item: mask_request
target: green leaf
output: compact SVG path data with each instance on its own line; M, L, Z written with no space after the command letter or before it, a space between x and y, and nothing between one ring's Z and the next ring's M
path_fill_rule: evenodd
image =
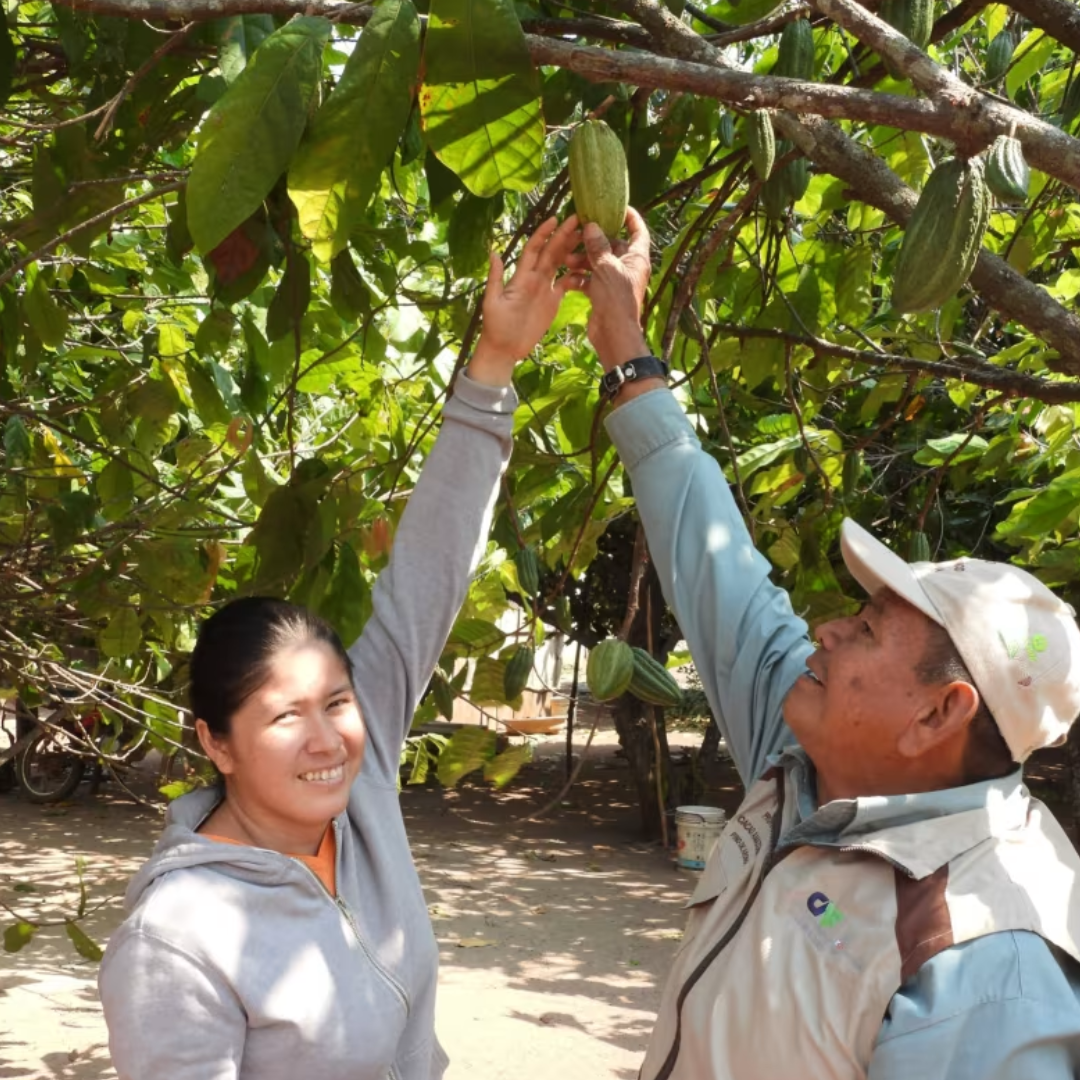
M5 20L0 18L0 108L6 101L11 89L17 59L15 47Z
M467 192L452 212L447 232L447 238L453 271L456 277L482 277L486 275L489 254L494 236L494 227L503 204L502 193L490 198L481 198Z
M467 726L455 732L440 754L437 769L437 778L443 786L452 788L465 775L480 768L489 760L494 757L497 739L494 731L477 726Z
M4 427L3 443L8 466L18 465L28 460L31 452L31 444L29 436L22 418L17 416L10 416Z
M339 546L330 583L319 606L319 614L329 621L347 647L358 639L372 610L371 590L360 569L358 557L352 545L346 542Z
M1080 475L1066 474L1053 479L1042 491L1030 498L1014 504L1008 518L998 526L996 533L998 537L1018 542L1023 539L1042 540L1052 535L1080 506Z
M1030 31L1014 52L1011 66L1006 77L1006 90L1009 97L1014 98L1018 90L1050 61L1057 47L1057 42L1048 34L1038 29Z
M266 14L236 16L219 20L214 24L218 35L218 66L226 82L232 85L246 67L255 51L274 31L273 16Z
M51 349L56 349L64 342L69 322L68 314L56 301L51 294L45 274L38 272L24 297L23 308L30 325L44 346Z
M140 620L136 611L130 607L123 607L114 612L107 625L98 636L99 647L106 656L117 658L128 656L135 652L142 642L142 633Z
M101 947L94 942L82 929L76 922L70 920L65 923L67 935L78 954L85 959L96 963L101 961L103 954Z
M370 291L358 272L350 252L346 249L334 258L331 265L331 304L337 314L346 322L354 323L371 312L371 296Z
M455 623L448 640L450 644L463 646L469 653L489 653L501 647L505 640L505 634L492 622L481 619L460 619Z
M190 346L186 334L180 326L170 323L159 323L158 328L158 345L159 355L164 358L169 358L182 356L189 351Z
M4 932L4 948L6 952L14 953L19 951L30 942L37 928L34 924L21 920L6 928Z
M988 442L980 436L976 435L969 438L967 433L958 432L939 438L926 440L926 445L914 455L914 462L925 465L942 465L948 460L954 465L971 459L980 457L987 451Z
M512 781L523 766L531 761L533 756L532 744L525 742L516 746L511 747L484 764L484 778L493 785L499 791Z
M861 243L843 252L837 276L835 297L838 317L841 321L855 327L860 327L873 312L873 250L869 245Z
M193 342L195 350L200 357L223 354L230 342L236 326L236 318L230 311L220 308L214 308L200 324Z
M297 250L287 262L286 269L267 311L266 326L266 336L271 343L289 335L301 322L310 302L311 294L311 266L306 256Z
M432 0L425 43L425 82L420 95L421 119L427 143L442 162L457 174L473 194L487 198L502 190L528 192L539 182L545 131L540 98L540 84L530 58L518 18L510 0Z
M321 261L329 261L345 247L352 227L378 188L382 171L389 162L409 117L420 56L420 23L412 0L383 0L364 29L343 70L340 81L316 115L309 132L290 167L288 181L289 195L297 209L301 231L313 242L313 252Z
M231 420L231 416L212 373L208 368L207 363L193 356L185 357L184 367L195 410L204 425L223 424L227 425Z
M96 486L102 514L107 521L121 521L130 510L134 499L134 475L123 458L117 457L109 461L97 477Z
M255 526L247 538L247 544L254 546L258 554L258 563L254 586L259 590L278 587L294 578L303 567L305 544L308 526L315 509L315 501L307 499L301 491L291 485L274 489L267 497Z
M258 210L294 155L307 122L310 105L318 89L322 68L322 50L331 30L327 19L303 16L295 18L264 41L247 66L206 118L187 186L188 224L196 247L203 253L211 251Z

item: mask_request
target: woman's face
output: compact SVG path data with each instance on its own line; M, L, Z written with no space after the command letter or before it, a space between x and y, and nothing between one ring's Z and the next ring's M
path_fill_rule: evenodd
M350 788L360 769L365 748L365 730L349 674L337 653L324 642L309 642L277 652L269 664L269 676L232 717L229 736L203 743L228 783L229 796L249 819L270 834L305 836L316 832L319 836L330 820L346 808Z

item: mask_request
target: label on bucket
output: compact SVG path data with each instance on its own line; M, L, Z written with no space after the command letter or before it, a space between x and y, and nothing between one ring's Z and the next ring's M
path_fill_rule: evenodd
M724 830L725 812L715 807L686 806L677 808L676 815L677 837L677 862L682 869L703 870L713 847Z

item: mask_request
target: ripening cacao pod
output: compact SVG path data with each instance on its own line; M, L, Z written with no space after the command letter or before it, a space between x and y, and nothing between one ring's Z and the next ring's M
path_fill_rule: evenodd
M767 110L757 110L746 116L746 138L752 164L755 172L762 181L767 180L771 174L776 155L776 146L775 135L771 119Z
M599 701L607 701L619 696L629 688L635 670L634 653L629 645L616 639L606 639L590 651L587 665L586 676L587 685L593 697Z
M808 20L799 19L786 25L780 36L778 57L772 73L779 76L807 81L813 79L815 54L813 32Z
M668 707L678 705L682 699L682 691L668 670L644 649L634 647L632 651L633 655L633 674L629 686L630 693L647 703Z
M576 128L569 144L569 172L575 209L581 224L595 222L610 239L616 237L624 224L629 200L629 183L625 153L621 142L613 130L601 120L586 120Z
M732 112L726 111L720 117L718 128L718 136L722 146L729 149L733 146L735 133L734 118Z
M511 702L523 692L533 668L534 656L534 649L526 645L520 645L506 663L504 671L504 689L506 700Z
M531 597L536 595L539 590L540 582L540 566L536 551L530 546L519 549L515 555L515 564L517 571L518 580L525 594Z
M1013 137L1002 135L997 138L987 155L985 171L986 183L993 194L1004 201L1012 201L1023 200L1027 198L1030 179L1030 171L1023 154L1022 146L1019 140Z
M995 83L1004 77L1011 63L1016 44L1016 38L1010 30L1001 30L988 45L985 64L986 82Z
M931 558L930 548L928 538L924 531L919 530L912 534L909 549L909 562L929 562Z
M984 180L984 167L979 159L964 160L956 157L943 160L931 173L907 226L895 267L891 300L893 309L901 313L930 311L944 304L966 281L976 261L989 218L991 199Z

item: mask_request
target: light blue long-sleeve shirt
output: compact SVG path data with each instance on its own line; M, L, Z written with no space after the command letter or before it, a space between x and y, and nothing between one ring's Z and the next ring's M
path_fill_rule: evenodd
M1020 770L1004 779L912 796L859 798L817 806L814 768L782 720L782 703L812 650L805 622L793 613L787 593L770 582L770 563L755 549L719 466L704 450L672 393L659 389L630 401L610 414L606 425L631 477L636 501L663 589L689 645L710 704L743 781L749 785L773 760L784 767L788 785L800 809L800 818L779 844L848 842L860 832L979 808L994 794L1007 794L1023 783ZM938 953L896 992L885 1016L869 1069L869 1080L1064 1080L1080 1076L1080 966L1035 934L1004 931L960 944Z

